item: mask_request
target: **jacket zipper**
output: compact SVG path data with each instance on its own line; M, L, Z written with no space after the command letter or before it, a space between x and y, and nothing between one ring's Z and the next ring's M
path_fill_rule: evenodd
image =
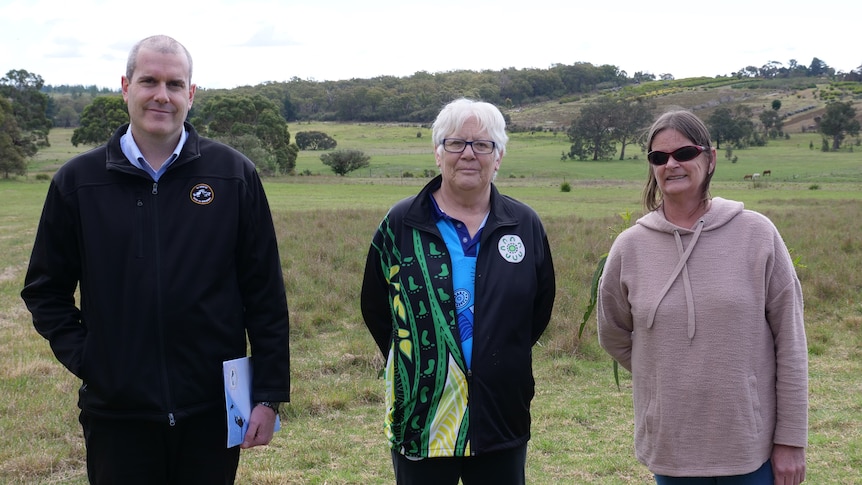
M157 204L158 186L158 182L154 182L151 191L153 204L152 233L153 233L154 261L156 271L155 288L157 316L158 323L157 328L161 359L161 369L164 385L164 389L168 411L167 415L169 426L173 427L177 424L173 410L172 395L170 385L165 344L165 330L163 327L163 306L161 288L161 249L158 243L159 239L158 224L158 208Z

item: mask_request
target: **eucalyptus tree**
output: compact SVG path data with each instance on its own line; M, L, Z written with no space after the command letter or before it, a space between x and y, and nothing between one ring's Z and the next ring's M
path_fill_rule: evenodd
M12 112L21 133L21 145L27 157L34 155L39 148L50 146L48 135L53 123L48 114L50 101L48 95L41 92L44 82L42 76L23 70L10 70L0 81L0 97L10 100Z
M6 179L11 175L25 175L27 167L26 160L27 152L23 145L23 136L13 112L12 106L10 102L4 98L0 97L0 171Z
M589 158L593 160L608 159L615 155L616 143L620 144L620 160L624 160L626 146L639 139L652 120L653 104L640 99L625 99L603 96L587 104L581 109L580 116L573 120L567 132L571 144L569 158L577 158L583 160Z
M638 98L639 99L623 100L618 101L615 107L613 123L613 137L620 145L620 160L625 160L625 154L626 146L633 143L642 138L652 121L653 115L652 113L655 108L654 103Z
M581 110L579 117L573 120L567 132L571 144L569 158L584 160L589 158L593 160L608 159L615 153L613 126L616 115L616 101L609 97L602 97L585 105Z
M296 160L299 149L295 144L291 144L287 123L281 113L281 107L271 100L261 95L215 95L204 99L195 110L191 122L202 135L222 141L244 152L259 168L264 175L290 174L294 172Z
M129 118L127 106L121 95L107 95L94 98L92 102L84 108L80 121L79 127L74 130L71 139L72 144L76 147L80 144L97 146L106 143L111 137L117 128L124 124L129 122Z
M730 143L740 148L747 146L754 133L754 124L751 120L752 116L752 111L748 106L742 105L738 105L732 109L728 107L721 107L716 109L709 117L706 121L712 137L716 143L716 148L721 150L721 143L724 142Z
M860 131L860 123L856 118L856 111L851 102L832 102L827 105L826 110L819 125L819 129L822 134L831 138L833 151L839 150L842 142L848 135L853 136L857 136Z

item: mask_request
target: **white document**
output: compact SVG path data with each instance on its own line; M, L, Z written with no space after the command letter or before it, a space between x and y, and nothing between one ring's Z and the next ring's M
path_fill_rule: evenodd
M251 397L252 388L251 367L250 357L244 357L223 362L225 401L227 416L227 448L233 447L241 444L248 429L252 406ZM274 431L278 431L280 427L280 417L276 416Z

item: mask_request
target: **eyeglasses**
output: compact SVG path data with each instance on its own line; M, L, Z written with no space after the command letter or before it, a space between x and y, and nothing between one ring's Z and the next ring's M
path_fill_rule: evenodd
M649 152L647 156L650 163L657 166L665 165L671 155L678 162L683 162L692 160L708 149L703 146L684 146L672 152L654 151Z
M455 153L462 153L468 145L471 146L473 152L477 154L489 154L493 152L496 146L495 141L485 140L480 140L468 141L461 139L447 138L443 140L443 147L446 152Z

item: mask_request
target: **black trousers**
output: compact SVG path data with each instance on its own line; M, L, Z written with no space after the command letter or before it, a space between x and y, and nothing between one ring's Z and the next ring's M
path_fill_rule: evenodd
M226 448L226 419L224 409L216 410L180 420L173 427L166 423L154 423L149 421L104 419L81 413L79 419L82 426L86 445L87 467L89 482L94 485L133 485L172 484L195 485L233 484L239 461L240 447Z
M392 450L393 464L397 485L458 485L460 479L464 485L524 485L527 443L517 448L467 457L447 457L412 460Z

